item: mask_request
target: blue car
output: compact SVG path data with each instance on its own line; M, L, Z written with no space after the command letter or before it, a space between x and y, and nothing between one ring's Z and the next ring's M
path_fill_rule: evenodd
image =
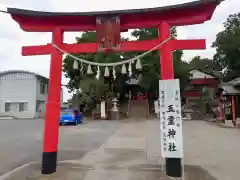
M83 116L84 115L76 110L72 111L74 110L68 109L61 109L60 121L60 125L65 124L70 124L77 125L81 123L82 123Z

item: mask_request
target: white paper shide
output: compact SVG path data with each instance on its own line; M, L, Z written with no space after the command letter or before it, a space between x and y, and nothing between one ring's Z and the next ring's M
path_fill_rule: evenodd
M161 139L161 148L162 156L165 158L183 158L183 147L182 126L181 105L180 90L179 85L179 81L178 79L175 79L171 80L160 80L159 83L159 89L160 111L160 117Z

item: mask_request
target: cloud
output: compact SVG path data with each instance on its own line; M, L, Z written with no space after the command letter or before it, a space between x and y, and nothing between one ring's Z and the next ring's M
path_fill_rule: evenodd
M0 21L1 25L0 32L0 41L1 45L0 54L0 71L11 69L20 69L33 71L48 77L49 74L50 56L21 57L21 47L24 45L28 45L45 44L51 41L51 33L35 33L23 32L19 27L17 23L13 21L9 15L5 14L0 14ZM145 1L133 0L123 0L119 1L105 0L98 1L94 0L83 1L75 0L22 0L1 0L0 3L9 7L13 7L43 11L65 11L72 12L101 11L106 10L129 9L156 7L189 2L192 0L170 0L166 1L152 0ZM217 8L211 21L201 25L188 26L184 27L178 27L178 34L180 39L188 39L207 38L207 50L201 51L184 51L184 59L188 61L195 55L199 55L211 58L215 50L210 47L215 38L216 34L223 29L222 25L229 15L230 14L235 13L239 11L240 1L238 0L229 0L224 2ZM65 33L64 42L71 43L75 41L75 37L80 35L80 32L76 32L72 33ZM69 96L65 88L64 99L66 100ZM68 81L63 77L63 84ZM4 6L0 6L0 8Z

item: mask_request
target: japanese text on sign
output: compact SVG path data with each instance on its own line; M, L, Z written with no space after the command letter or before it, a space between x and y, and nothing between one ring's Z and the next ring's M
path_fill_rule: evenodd
M182 127L181 106L180 90L179 86L179 82L178 78L173 80L160 80L159 83L159 89L160 111L160 118L161 138L161 142L162 156L166 158L182 158L183 156L183 148Z

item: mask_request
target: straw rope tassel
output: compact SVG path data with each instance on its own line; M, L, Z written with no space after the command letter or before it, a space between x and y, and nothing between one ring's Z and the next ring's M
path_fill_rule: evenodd
M99 80L100 76L100 69L98 65L97 70L96 79Z
M63 60L67 58L67 54L66 53L62 53L62 58Z
M140 59L138 59L136 63L136 69L140 70L141 68L142 70L142 67Z
M107 65L105 68L105 71L104 76L107 77L109 76L109 70Z
M113 69L113 78L116 79L116 74L115 67L113 67L112 71Z
M132 62L130 62L128 67L129 77L133 76L132 75Z
M80 72L83 73L83 63L81 61L81 65Z
M87 74L93 74L93 72L90 64L88 65Z
M124 64L123 64L121 69L121 73L124 74L128 73L127 72L126 69L126 65Z
M78 69L78 61L76 60L74 60L73 65L73 69L76 70Z

